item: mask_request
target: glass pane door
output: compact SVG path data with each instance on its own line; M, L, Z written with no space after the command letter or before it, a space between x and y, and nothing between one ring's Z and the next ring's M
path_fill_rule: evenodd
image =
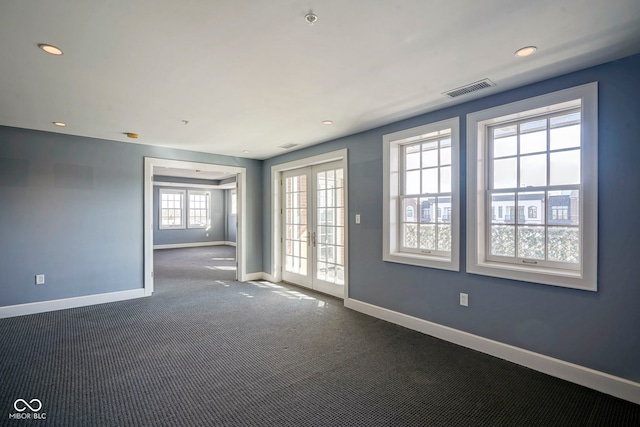
M283 198L282 227L283 231L282 248L283 280L339 297L344 299L345 277L345 186L343 164L339 161L283 172L282 177L282 190Z
M282 183L284 200L283 207L283 279L304 286L311 287L310 264L308 260L310 246L309 214L308 205L308 192L309 172L308 168L283 173Z
M343 169L340 162L334 162L313 167L315 204L314 215L314 277L313 288L339 297L344 297L345 269L345 234L344 213L345 209Z

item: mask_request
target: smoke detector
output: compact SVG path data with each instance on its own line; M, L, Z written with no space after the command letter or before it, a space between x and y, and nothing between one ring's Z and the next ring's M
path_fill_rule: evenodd
M307 13L304 18L306 22L312 25L317 21L318 17L314 14L311 12Z

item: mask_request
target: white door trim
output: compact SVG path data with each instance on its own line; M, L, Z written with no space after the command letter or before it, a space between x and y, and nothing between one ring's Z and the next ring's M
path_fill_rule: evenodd
M153 294L153 226L154 222L153 203L153 167L164 167L219 172L226 172L236 174L237 178L236 186L237 190L237 246L237 280L242 281L247 281L246 264L246 168L241 167L185 161L145 157L144 170L144 284L145 297Z
M348 289L349 279L348 244L349 228L348 177L348 149L341 149L330 152L271 166L271 182L272 188L271 195L272 217L272 224L271 237L272 241L271 264L271 276L277 281L282 281L282 261L281 252L282 248L281 239L282 234L281 229L281 216L282 202L280 183L281 173L285 171L335 161L342 161L342 166L344 170L345 191L344 189L345 207L345 292L344 298L346 299L349 294Z

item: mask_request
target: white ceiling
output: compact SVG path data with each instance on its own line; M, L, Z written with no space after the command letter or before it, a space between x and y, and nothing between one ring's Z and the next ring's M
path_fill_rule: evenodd
M307 146L372 128L435 109L640 52L640 0L400 0L396 1L338 0L118 0L102 1L70 0L4 0L0 4L0 125L261 159L285 152L279 145L294 143ZM441 93L486 78L491 79L497 86L452 100ZM64 56L47 55L35 46L39 43L51 43L64 50ZM529 45L538 46L538 52L529 58L515 58L514 50ZM305 22L304 17L312 9L319 19L313 26ZM123 132L140 133L138 140L127 139ZM67 122L65 129L53 126L53 121ZM321 124L326 118L335 121L331 126Z

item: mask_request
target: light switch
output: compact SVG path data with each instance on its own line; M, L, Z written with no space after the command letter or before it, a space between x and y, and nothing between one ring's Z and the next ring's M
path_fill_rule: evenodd
M355 214L355 222L356 224L360 224L361 220L361 218L360 214Z
M460 293L460 305L463 306L467 307L469 305L468 294L466 293Z

